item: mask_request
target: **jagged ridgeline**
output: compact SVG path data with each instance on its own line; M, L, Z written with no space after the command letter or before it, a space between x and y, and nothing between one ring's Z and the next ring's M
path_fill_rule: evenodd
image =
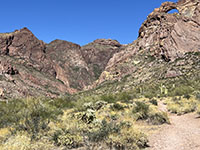
M101 149L110 150L136 150L148 147L148 140L147 136L151 130L155 130L155 125L160 125L169 122L167 111L181 115L185 113L197 111L200 115L200 0L180 0L176 3L170 2L163 3L160 8L156 8L146 19L139 30L138 39L131 43L124 45L115 40L107 39L98 39L84 46L61 40L55 40L48 44L41 41L36 38L31 31L26 28L9 33L0 33L0 150L17 150L21 149L26 150L64 150L68 149L87 150L97 150ZM172 10L177 10L173 13L168 13ZM161 107L165 102L166 108Z

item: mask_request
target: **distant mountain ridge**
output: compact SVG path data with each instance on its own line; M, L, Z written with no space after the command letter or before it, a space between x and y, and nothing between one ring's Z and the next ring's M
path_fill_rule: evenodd
M170 2L163 3L160 8L156 8L147 18L140 28L138 39L132 43L127 45L121 45L118 41L109 39L98 39L84 46L61 40L55 40L48 44L36 38L30 30L26 28L10 33L0 33L0 95L2 99L13 97L36 96L41 96L56 97L60 95L70 93L70 94L87 89L92 89L111 81L115 81L119 82L126 78L125 85L116 87L115 91L119 89L124 90L129 89L140 84L154 82L160 84L167 80L174 81L180 78L199 78L199 74L200 62L199 58L200 50L200 0L180 0L176 3ZM173 9L177 9L179 13L175 13L169 14L168 12Z

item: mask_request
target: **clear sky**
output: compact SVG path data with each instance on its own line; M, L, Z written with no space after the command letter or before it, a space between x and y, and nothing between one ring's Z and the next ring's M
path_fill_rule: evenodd
M89 43L96 39L101 38L109 38L118 40L120 43L125 44L130 43L136 39L138 35L138 31L142 23L146 18L148 14L152 12L154 8L159 7L161 3L167 0L2 0L0 3L1 7L0 12L1 19L0 24L0 33L9 32L25 27L29 28L39 39L44 41L48 43L49 42L55 39L60 39L70 41L82 45ZM170 0L175 2L178 0Z

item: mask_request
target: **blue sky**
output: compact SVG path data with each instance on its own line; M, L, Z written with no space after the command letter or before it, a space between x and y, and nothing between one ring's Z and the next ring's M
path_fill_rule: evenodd
M0 11L1 17L0 29L0 33L6 32L10 32L24 27L28 27L39 39L44 41L48 43L49 42L55 39L60 39L70 41L82 45L89 43L96 39L101 38L109 38L118 40L120 43L125 44L130 43L136 39L138 35L138 31L142 23L146 18L148 14L152 12L154 8L159 7L161 3L167 0L101 0L29 0L4 0L0 2L1 7ZM178 0L170 0L175 2Z

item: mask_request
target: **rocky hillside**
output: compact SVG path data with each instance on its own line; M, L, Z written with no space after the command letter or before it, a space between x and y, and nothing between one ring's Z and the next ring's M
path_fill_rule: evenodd
M147 19L142 25L139 31L139 35L137 40L127 46L124 51L115 54L109 61L104 71L92 87L105 84L106 90L104 91L116 91L133 88L139 86L147 87L148 86L157 87L162 85L160 84L165 84L169 86L173 86L167 83L173 83L178 86L179 82L199 81L200 47L200 4L199 0L180 0L176 3L170 2L163 3L160 8L156 8L147 18ZM167 13L175 8L180 13ZM113 81L111 86L106 85L106 83L110 83L110 81Z
M0 76L1 98L15 97L32 96L41 95L46 96L55 97L61 94L70 93L70 94L81 90L85 87L93 83L100 75L105 68L109 60L113 55L115 53L119 52L122 46L117 41L111 40L100 39L88 44L88 45L82 47L77 44L65 41L59 40L52 41L51 43L47 44L37 39L30 30L24 28L11 33L0 34Z
M132 43L127 45L122 45L115 40L105 39L98 39L84 46L61 40L55 40L48 44L41 41L36 38L31 31L26 28L10 33L6 33L0 34L0 93L1 99L5 99L11 97L35 96L40 95L52 97L69 93L71 94L86 89L97 88L96 92L103 92L128 90L134 87L144 88L147 83L152 87L158 87L164 84L171 87L175 80L177 84L172 87L178 86L178 83L184 81L199 81L200 55L200 4L199 0L180 0L176 3L170 2L163 3L160 8L156 8L147 18L140 28L138 39ZM178 10L178 13L167 13L174 9Z

